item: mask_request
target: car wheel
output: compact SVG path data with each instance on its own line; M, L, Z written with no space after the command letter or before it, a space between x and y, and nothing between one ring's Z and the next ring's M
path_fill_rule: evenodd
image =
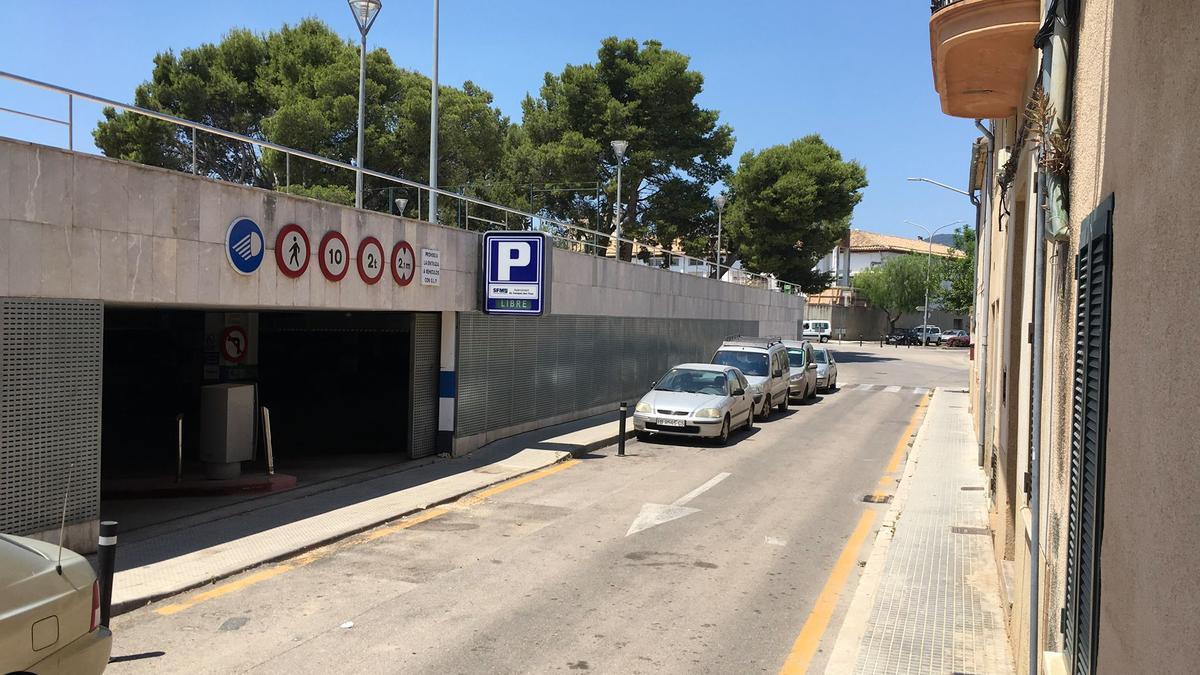
M650 439L650 433L643 431L638 431L634 433L636 438L639 442L648 442Z
M824 343L828 342L828 336L821 336L819 340L820 343Z
M836 375L835 378L830 382L829 387L829 391L833 391L837 389L837 384Z
M754 427L754 419L753 410L751 409L747 417L747 421L745 425L745 429L748 433L753 431Z
M723 420L720 434L716 440L716 444L722 448L728 444L730 432L730 419L728 413Z
M773 406L772 397L768 394L765 399L763 410L759 418L764 421L770 418Z
M789 405L789 395L785 395L782 399L778 406L779 412L787 412Z

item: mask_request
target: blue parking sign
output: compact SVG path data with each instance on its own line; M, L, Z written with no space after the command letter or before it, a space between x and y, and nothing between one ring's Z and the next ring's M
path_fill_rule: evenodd
M511 315L543 315L548 307L548 248L545 234L532 232L512 232L496 231L485 233L483 237L483 311L488 314Z

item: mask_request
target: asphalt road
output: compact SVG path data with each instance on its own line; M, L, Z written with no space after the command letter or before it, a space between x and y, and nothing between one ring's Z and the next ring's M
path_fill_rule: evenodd
M114 619L114 661L107 672L428 673L590 672L605 673L729 673L780 672L865 510L888 507L862 503L863 495L895 489L886 469L922 398L916 387L964 386L967 361L964 352L831 345L840 356L841 389L735 435L727 448L693 442L630 443L622 459L612 447L380 530L369 542L362 538L292 561L253 570L227 581L224 595L197 598L170 614L163 611L181 598L165 600ZM820 670L857 579L857 564L846 583L833 588L833 610L826 629L817 621L812 671ZM675 517L629 534L641 514L640 525ZM848 552L851 563L866 556L861 549Z

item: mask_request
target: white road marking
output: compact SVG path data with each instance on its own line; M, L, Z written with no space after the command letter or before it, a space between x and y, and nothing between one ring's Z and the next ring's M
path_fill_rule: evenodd
M914 387L914 393L918 395L922 395L927 394L930 390L924 387Z
M718 474L708 481L677 500L671 505L675 506L683 506L729 477L731 473L723 472Z
M768 536L765 539L765 543L769 545L780 546L786 546L787 543L786 540L774 537Z
M669 505L650 503L645 504L631 525L626 534L628 536L655 526L699 512L700 509L684 506L689 502L718 484L732 474L722 472Z
M859 390L862 390L867 391L871 390L876 386L873 384L863 384L859 385Z
M889 386L884 389L884 392L891 393L899 393L901 390L901 386Z

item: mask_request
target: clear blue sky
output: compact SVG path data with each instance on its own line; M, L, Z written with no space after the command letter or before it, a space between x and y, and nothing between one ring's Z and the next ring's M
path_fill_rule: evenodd
M871 3L804 0L605 0L444 0L441 4L441 83L458 85L468 79L493 92L501 111L519 121L521 99L539 86L546 71L559 72L564 64L592 61L601 38L611 35L657 40L688 55L706 80L701 105L718 110L737 136L733 165L742 153L818 132L847 157L865 164L870 185L854 216L854 228L914 236L905 219L933 226L959 219L973 222L974 211L966 197L928 185L906 182L906 176L925 176L960 187L966 182L971 139L977 135L970 121L942 116L932 82L928 35L929 3L924 0L886 0ZM0 69L122 101L131 101L135 85L148 78L154 53L216 41L232 26L266 31L313 15L350 38L357 34L345 0L157 2L126 0L69 0L53 6L4 0L0 5L0 22L6 37L0 44ZM371 46L384 46L400 66L430 72L432 0L383 0L384 7L369 37ZM66 105L59 96L0 81L0 106L64 118ZM65 146L65 129L0 113L0 135ZM93 151L90 132L100 114L97 105L76 104L76 147Z

